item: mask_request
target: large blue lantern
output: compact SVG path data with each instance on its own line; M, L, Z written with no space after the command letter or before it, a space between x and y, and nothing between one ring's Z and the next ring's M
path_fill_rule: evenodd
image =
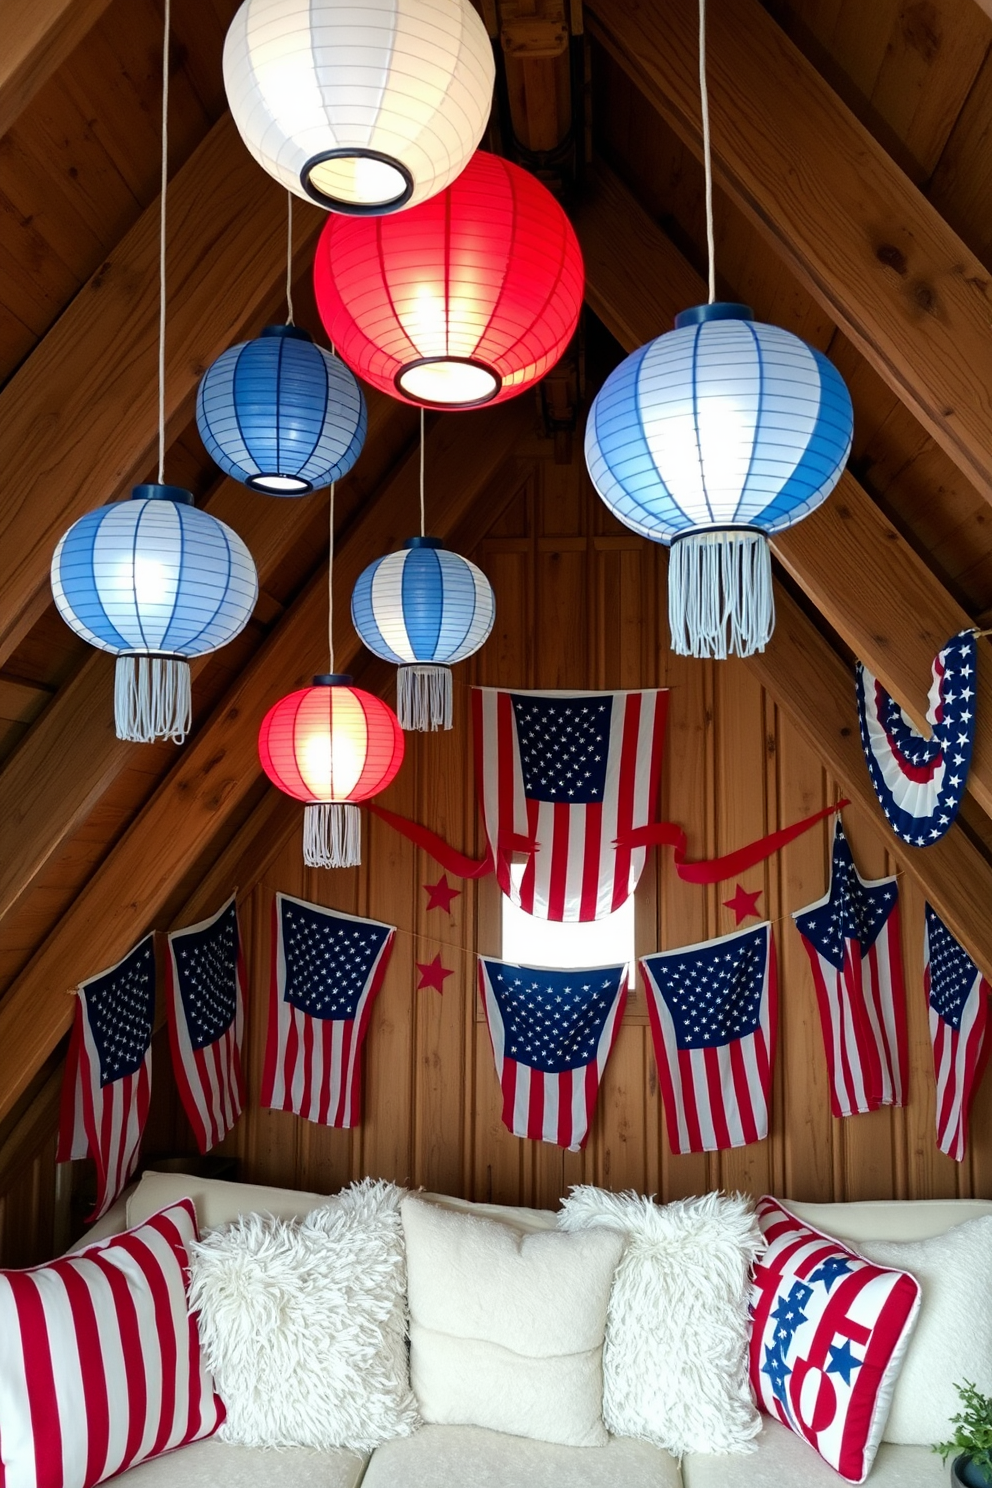
M401 727L409 731L452 727L452 685L449 667L477 652L489 635L496 615L492 588L480 569L462 556L445 550L439 539L421 536L409 539L402 550L375 561L360 575L352 595L351 611L355 629L372 654L399 666L397 682L397 713Z
M63 535L52 558L51 579L56 607L70 628L93 646L117 655L115 710L118 737L139 743L167 737L181 744L191 725L190 658L214 651L239 634L252 614L258 593L257 574L249 551L239 536L224 523L195 508L190 492L166 484L137 485L130 500L106 505L84 515Z
M253 489L275 496L295 497L329 485L351 470L364 444L367 427L366 403L355 377L340 359L317 347L307 332L290 324L267 326L258 338L229 348L209 367L200 382L195 413L202 440L212 459L226 474Z
M635 351L608 377L590 409L585 442L588 470L599 495L622 523L645 536L670 546L669 613L673 649L680 654L704 657L745 656L764 649L775 623L768 537L799 521L824 501L839 480L852 445L853 415L850 395L838 371L822 354L782 328L755 322L748 306L715 302L680 313L674 329Z

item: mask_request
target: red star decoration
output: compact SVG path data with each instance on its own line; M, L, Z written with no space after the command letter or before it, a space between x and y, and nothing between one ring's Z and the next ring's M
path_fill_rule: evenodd
M460 895L461 891L450 885L446 874L442 873L440 880L436 883L422 885L428 894L427 910L440 909L450 914L452 900Z
M738 882L733 898L723 902L724 906L732 910L736 918L736 925L740 925L743 920L749 916L758 917L757 901L761 896L762 890L747 891Z
M432 988L443 996L445 978L453 974L452 970L443 967L440 954L437 954L429 964L416 963L417 969L420 974L420 980L417 987L417 991Z

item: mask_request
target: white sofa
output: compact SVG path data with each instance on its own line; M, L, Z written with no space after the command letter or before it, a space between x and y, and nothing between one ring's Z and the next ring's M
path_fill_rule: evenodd
M843 1481L798 1437L767 1417L755 1453L729 1456L688 1455L680 1462L646 1442L614 1437L606 1448L562 1447L472 1427L426 1426L413 1436L391 1441L367 1457L347 1451L263 1450L240 1447L207 1439L129 1470L117 1480L132 1488L314 1488L472 1488L716 1488L835 1488ZM231 1221L241 1213L260 1211L288 1219L301 1217L327 1199L322 1195L192 1178L177 1174L148 1173L79 1244L134 1226L179 1196L193 1198L201 1229ZM788 1206L803 1220L856 1246L859 1241L925 1239L976 1216L992 1214L992 1201L893 1201L843 1204L808 1204L789 1201ZM882 1444L868 1479L871 1488L936 1488L949 1482L950 1472L928 1448ZM434 1202L491 1216L530 1230L555 1227L555 1215L549 1211L477 1204L440 1195L428 1195Z

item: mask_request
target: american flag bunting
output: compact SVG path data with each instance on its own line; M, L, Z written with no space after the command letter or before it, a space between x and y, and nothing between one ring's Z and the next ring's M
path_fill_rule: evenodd
M928 999L929 1021L936 1085L936 1124L938 1149L959 1162L965 1155L970 1106L992 1049L989 1025L990 984L929 904L925 907L924 988Z
M501 891L528 913L547 920L575 922L604 918L620 906L635 889L645 862L646 848L622 845L627 833L653 823L661 770L668 691L596 692L514 692L480 687L473 693L477 783L484 821ZM509 837L528 839L533 846L518 887L511 878L509 858L502 846Z
M769 922L757 927L641 959L670 1147L675 1155L743 1146L767 1137L777 1021L776 953Z
M202 1154L220 1142L240 1116L246 1098L241 1054L244 1030L244 992L246 980L235 898L234 894L211 918L167 935L166 975L169 1030L174 1070L181 1098Z
M373 1004L384 979L395 936L395 926L354 917L277 892L273 906L272 965L269 1023L261 1103L273 1109L290 1111L318 1124L348 1128L359 1124L361 1109L361 1052Z
M835 826L829 891L822 899L792 914L811 963L829 1072L833 1116L841 1117L872 1111L884 1105L905 1105L908 1087L908 1041L900 934L898 882L896 876L867 882L858 873L839 817Z
M553 1143L577 1152L585 1143L605 1065L620 1028L627 987L627 965L563 971L529 967L479 957L479 983L503 1098L503 1123L516 1136Z
M137 944L120 962L79 985L75 1021L65 1073L58 1160L89 1155L94 1159L97 1176L97 1197L90 1223L103 1215L127 1184L137 1165L140 1143L148 1111L151 1089L151 1047L155 1008L155 962L153 932Z

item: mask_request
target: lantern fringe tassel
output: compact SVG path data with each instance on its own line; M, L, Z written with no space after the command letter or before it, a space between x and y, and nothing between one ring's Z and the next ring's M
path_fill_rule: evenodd
M178 657L126 654L117 657L115 676L115 720L117 737L128 742L149 743L163 738L182 745L190 731L192 720L190 667L186 661Z
M357 805L350 803L310 803L305 807L303 856L306 865L312 867L334 868L359 866L361 859L361 817Z
M745 657L764 650L774 628L774 606L770 549L765 534L752 530L697 531L677 538L671 545L669 569L669 620L673 650L678 654L705 659L724 659L733 654Z
M401 729L408 731L433 731L439 728L450 730L453 725L452 679L449 667L434 665L408 665L399 668L397 680L397 714Z

